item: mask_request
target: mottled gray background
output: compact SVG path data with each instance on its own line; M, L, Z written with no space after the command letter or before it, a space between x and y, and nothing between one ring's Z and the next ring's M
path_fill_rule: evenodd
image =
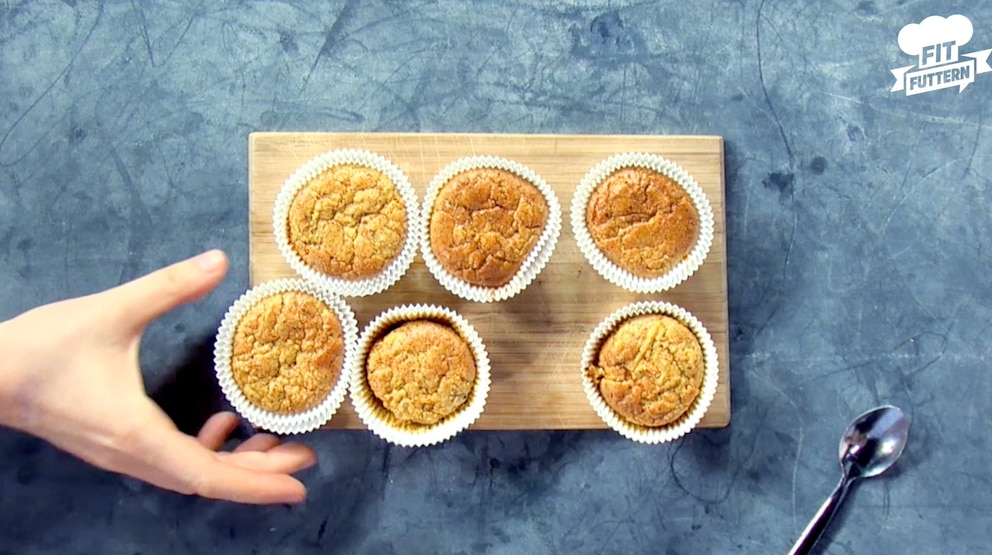
M859 487L831 536L826 553L973 553L988 550L991 464L986 428L992 397L988 368L992 286L989 106L992 74L978 75L973 86L911 97L891 91L890 69L915 63L895 43L900 27L928 16L964 13L975 23L974 38L961 52L992 48L992 4L960 1L759 1L639 2L364 1L334 2L112 2L0 0L0 320L36 305L112 286L208 247L222 247L232 256L232 274L212 296L159 320L146 334L142 355L149 388L184 428L191 429L222 404L209 374L209 340L227 305L247 287L247 133L257 130L715 134L726 138L733 423L725 430L700 432L669 446L638 446L609 433L469 433L440 448L391 449L365 432L323 432L306 437L319 452L320 466L302 475L312 494L305 506L254 508L181 497L98 471L26 436L0 430L0 554L95 553L495 553L772 553L785 551L836 482L836 439L852 416L883 401L902 405L913 416L912 445L893 473Z

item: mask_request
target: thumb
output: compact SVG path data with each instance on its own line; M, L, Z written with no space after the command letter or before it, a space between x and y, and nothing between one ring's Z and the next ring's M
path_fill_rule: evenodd
M172 309L180 305L196 300L210 291L219 283L226 273L228 262L226 255L221 250L211 250L194 257L161 269L107 291L110 305L121 312L122 317L127 321L139 325L144 325Z

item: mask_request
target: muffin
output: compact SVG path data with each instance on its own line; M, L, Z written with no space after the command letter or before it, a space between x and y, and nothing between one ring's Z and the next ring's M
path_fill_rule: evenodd
M624 167L613 172L597 185L590 196L586 210L586 226L595 244L612 263L638 277L656 278L665 274L686 258L697 240L700 224L698 214L688 193L671 178L655 170L638 167Z
M540 191L532 184L518 175L500 168L477 168L462 172L450 178L441 188L436 197L429 222L430 244L435 257L449 273L473 285L494 288L506 285L521 268L527 256L537 243L548 220L548 205Z
M366 362L367 379L374 395L399 421L425 425L432 425L456 412L466 403L475 383L476 364L468 343L449 325L429 320L414 320L400 324L373 343Z
M215 369L220 386L231 405L255 426L279 433L301 433L315 429L328 421L339 407L347 391L347 376L357 343L357 325L352 311L344 301L313 284L300 280L283 279L264 283L248 291L231 306L221 323L215 345Z
M431 272L446 289L463 298L480 302L500 301L518 294L536 277L546 264L557 242L561 224L561 209L551 188L533 171L512 161L486 156L461 159L444 168L430 183L425 199L421 251Z
M343 332L336 314L318 299L308 293L297 291L288 291L264 297L249 308L236 325L233 340L231 367L234 380L250 403L267 411L282 414L299 413L310 409L319 404L329 393L341 374L344 352Z
M608 426L630 439L646 443L659 443L673 440L692 430L699 422L713 400L718 379L718 364L715 346L707 331L695 317L683 308L665 302L647 301L632 304L618 310L602 321L591 334L584 348L581 367L584 390L593 409Z
M414 305L395 307L379 315L362 332L357 353L350 370L351 398L360 419L377 435L391 443L404 446L423 446L443 442L470 426L482 413L488 394L490 382L489 359L481 339L469 323L454 311L438 306Z
M681 167L659 156L650 154L618 154L608 158L591 169L577 187L572 203L571 222L578 246L587 260L607 280L627 290L640 293L655 293L675 287L695 272L702 264L712 244L714 220L712 207L699 184Z
M616 412L630 422L649 427L663 426L673 422L686 413L699 394L704 372L703 352L697 337L689 328L677 320L665 315L649 314L635 317L625 321L606 338L593 364L587 370L607 404Z
M310 160L290 177L280 190L273 214L273 230L279 250L292 268L306 280L316 282L336 293L353 296L371 295L383 291L397 281L409 268L416 250L415 236L419 225L419 207L412 186L399 168L381 156L365 151L340 150L329 152Z
M397 187L389 177L377 169L353 164L342 164L329 167L308 182L295 195L289 209L287 229L289 245L307 265L330 276L351 280L368 278L379 273L400 254L406 239L407 212Z

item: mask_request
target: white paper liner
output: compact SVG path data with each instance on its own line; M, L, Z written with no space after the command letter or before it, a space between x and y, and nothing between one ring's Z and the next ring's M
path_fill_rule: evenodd
M403 172L394 164L383 156L368 151L352 149L341 149L324 153L307 162L293 173L283 185L277 197L273 213L273 231L278 249L283 257L296 273L308 281L320 284L331 291L341 295L358 297L372 295L384 291L394 284L407 272L413 261L417 248L417 234L419 230L420 210L416 192ZM330 167L349 164L369 167L383 173L394 183L406 209L406 238L400 253L381 273L368 278L351 280L328 275L306 264L290 245L287 234L287 220L290 207L297 193L310 181Z
M263 283L247 291L229 308L220 325L214 348L214 361L217 380L226 398L238 413L256 427L280 434L297 434L312 431L326 424L337 411L346 395L349 381L348 374L357 344L358 328L354 313L344 300L315 284L299 279L280 279ZM281 414L264 410L252 404L245 396L234 379L231 366L234 333L239 321L252 306L266 297L288 291L300 291L314 296L334 311L341 325L343 336L344 354L341 368L337 381L326 398L318 405L304 412L293 414Z
M477 302L499 302L517 295L533 282L546 265L555 249L562 226L561 206L554 192L544 179L531 169L517 162L493 156L473 156L457 160L442 169L430 182L425 195L419 235L421 254L429 270L446 290L466 300ZM543 194L548 206L548 219L540 237L524 261L519 270L507 284L497 288L483 287L471 284L449 273L436 258L430 244L430 221L434 203L441 188L454 176L465 171L480 168L501 169L515 174L533 184Z
M696 427L708 409L715 395L719 375L717 351L711 337L701 322L685 309L671 303L656 301L645 301L632 304L619 309L602 321L592 332L583 349L581 369L584 390L589 401L598 416L611 428L627 438L640 443L654 444L670 442L683 436ZM675 318L690 328L699 340L704 356L704 374L699 395L687 413L671 424L655 428L643 426L629 422L610 407L603 398L596 384L586 371L594 363L603 342L621 323L631 318L645 314L662 314Z
M489 358L481 338L475 330L462 316L451 310L440 306L419 304L396 306L382 313L366 326L360 337L356 355L353 360L350 374L351 400L360 419L373 433L390 443L408 447L428 446L446 441L469 427L483 412L491 383ZM468 342L476 361L476 380L472 393L464 406L457 412L434 425L404 425L382 406L368 385L365 363L373 342L381 336L384 330L399 323L418 319L428 319L448 323Z
M714 233L714 217L712 207L705 193L694 178L682 167L658 155L643 153L624 153L611 156L593 167L580 182L573 197L570 216L572 229L580 250L595 270L610 282L629 291L640 293L655 293L674 288L694 273L703 263L711 247ZM695 245L686 258L662 276L655 278L639 277L621 268L608 259L597 246L590 235L586 222L586 210L589 199L596 186L615 171L627 167L640 167L654 170L671 178L687 192L697 211L699 219L699 234Z

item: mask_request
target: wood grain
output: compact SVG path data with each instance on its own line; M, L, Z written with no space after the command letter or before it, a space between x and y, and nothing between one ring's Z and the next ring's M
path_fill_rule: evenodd
M485 411L472 429L511 430L540 429L605 429L583 395L579 366L582 347L595 325L615 309L638 300L665 300L684 306L705 324L718 348L720 378L715 398L700 427L724 427L730 423L730 401L723 152L722 138L697 136L622 136L445 134L255 133L249 136L250 270L251 285L294 274L278 253L272 231L272 205L281 185L295 169L317 154L338 148L362 148L378 153L398 164L421 195L432 176L451 161L469 155L495 155L513 159L532 168L555 189L563 209L563 228L558 246L547 267L527 291L499 304L474 304L450 294L436 282L418 255L409 272L389 290L371 298L348 298L362 328L380 311L399 304L432 303L449 307L465 316L484 339L492 361L493 383ZM623 291L599 276L580 254L571 232L568 215L574 187L591 167L613 153L638 151L660 154L683 166L701 185L715 209L715 241L705 263L693 276L672 291L653 295L640 295ZM347 401L327 427L335 428L365 428Z

